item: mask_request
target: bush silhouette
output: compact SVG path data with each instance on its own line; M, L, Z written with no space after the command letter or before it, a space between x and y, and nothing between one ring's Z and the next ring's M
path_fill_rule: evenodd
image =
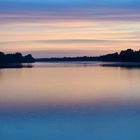
M0 52L0 64L11 63L30 63L35 62L35 60L32 56L31 54L24 56L20 53L18 52L14 54L5 54L2 52Z

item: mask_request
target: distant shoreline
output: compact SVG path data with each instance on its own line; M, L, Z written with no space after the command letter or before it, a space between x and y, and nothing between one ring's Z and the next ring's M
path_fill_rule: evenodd
M73 62L84 61L82 62L90 61L94 61L109 62L140 62L140 49L139 51L135 51L131 49L126 49L128 50L122 51L119 53L115 52L117 53L107 54L108 55L95 56L91 56L75 57L68 57L56 58L58 57L50 58L39 58L34 60L37 62Z
M140 67L140 49L139 51L135 51L131 49L126 49L128 50L122 51L119 53L116 52L116 53L109 54L95 57L96 56L87 57L89 56L77 57L73 57L51 58L40 58L36 59L30 54L24 56L20 53L10 54L5 54L2 52L0 52L0 68L19 68L28 67L32 67L32 65L24 65L24 63L31 64L37 62L45 63L50 62L48 63L65 62L103 62L107 63L102 65L102 66L119 67Z

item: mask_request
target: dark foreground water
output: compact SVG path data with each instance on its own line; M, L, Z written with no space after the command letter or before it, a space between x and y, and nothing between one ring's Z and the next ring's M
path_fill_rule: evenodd
M12 69L0 69L0 140L73 140L140 140L140 68L114 67L105 67L99 66L99 63L36 63L32 68Z

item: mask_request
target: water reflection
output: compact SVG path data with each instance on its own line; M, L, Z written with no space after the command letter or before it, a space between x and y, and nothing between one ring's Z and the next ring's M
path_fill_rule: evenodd
M109 63L101 63L100 65L104 67L116 67L130 69L140 69L140 63L128 62L111 62Z
M110 140L140 140L140 135L139 131L140 129L140 89L139 85L140 81L140 69L126 69L118 67L102 67L98 64L94 63L90 64L60 63L34 63L31 69L27 68L17 69L0 69L0 140L29 140L33 139L36 140L40 139L55 140L61 139L62 140Z
M0 69L8 69L17 68L15 69L24 68L32 68L34 66L30 63L22 63L24 64L20 63L14 63L12 64L0 64Z
M140 73L139 69L134 69L130 70L126 69L122 69L118 67L102 67L98 64L94 63L90 64L91 63L69 63L71 64L63 63L37 63L32 65L33 69L28 69L24 68L20 69L0 69L0 90L1 88L0 97L0 105L13 106L11 105L17 106L22 105L26 106L47 105L74 104L80 104L108 102L125 102L129 101L138 102L140 99L140 90L139 86L140 80Z

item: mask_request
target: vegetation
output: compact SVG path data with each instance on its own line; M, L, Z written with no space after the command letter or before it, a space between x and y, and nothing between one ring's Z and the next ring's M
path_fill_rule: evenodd
M126 49L128 50L122 51L119 53L116 52L116 53L109 54L96 57L86 57L88 56L80 57L71 57L55 58L44 58L38 59L35 61L42 62L59 62L63 61L61 62L66 61L103 61L118 62L140 62L140 49L139 51L135 51L131 49Z
M25 56L24 57L21 53L9 54L5 54L2 52L0 52L0 63L1 65L4 64L19 63L30 63L35 62L35 59L33 58L31 54L29 54Z
M55 58L46 58L34 59L31 54L25 55L24 57L21 53L9 54L5 54L2 52L0 52L0 65L6 64L21 63L25 63L42 62L56 62L73 61L102 61L119 62L140 62L140 49L139 51L135 51L131 49L126 49L128 50L122 51L119 53L116 52L116 53L109 54L95 57L90 57L86 56L80 57L71 57Z
M140 49L139 51L135 51L131 49L128 49L124 51L119 52L121 53L119 54L120 53L115 53L102 56L98 57L99 60L104 61L112 61L115 62L113 61L117 62L119 61L120 62L140 62Z

